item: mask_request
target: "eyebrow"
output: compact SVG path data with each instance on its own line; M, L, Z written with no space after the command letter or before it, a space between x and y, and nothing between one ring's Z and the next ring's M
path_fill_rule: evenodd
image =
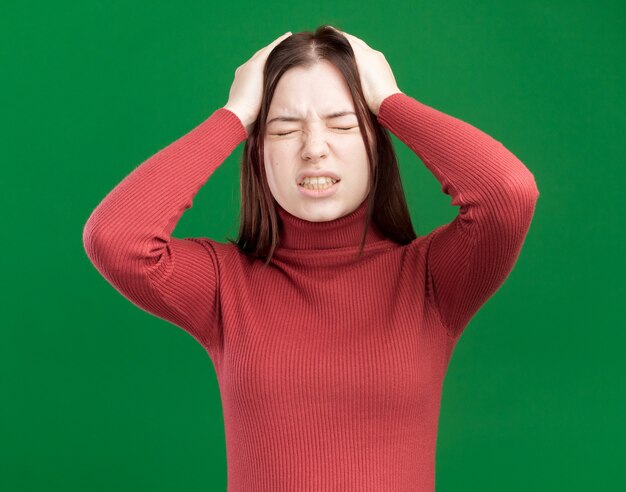
M294 117L288 116L278 116L273 118L265 124L268 125L275 121L284 121L288 122L295 121L303 121L303 118ZM350 114L355 115L355 111L339 111L328 114L323 117L325 119L331 119Z

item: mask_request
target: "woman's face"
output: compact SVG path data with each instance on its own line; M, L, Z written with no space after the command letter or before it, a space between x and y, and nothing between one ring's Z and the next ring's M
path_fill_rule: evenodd
M265 170L269 186L275 199L286 211L299 218L314 222L332 220L348 214L355 210L367 196L370 176L366 150L354 109L354 104L347 83L337 68L329 62L323 61L307 68L295 67L284 73L277 85L269 110L264 145ZM300 184L301 177L320 173L324 176L331 173L340 179L325 197L315 190L306 192ZM333 115L341 112L348 112L343 115Z

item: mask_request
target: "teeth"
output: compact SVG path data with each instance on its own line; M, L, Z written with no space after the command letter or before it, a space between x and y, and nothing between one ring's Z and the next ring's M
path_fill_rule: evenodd
M302 186L303 188L311 190L320 190L329 188L334 184L331 182L324 184L316 184L312 185L308 183L304 183Z
M305 177L303 181L300 183L301 185L308 184L315 186L316 185L321 185L332 184L336 183L337 180L334 179L329 177L323 176L325 177Z

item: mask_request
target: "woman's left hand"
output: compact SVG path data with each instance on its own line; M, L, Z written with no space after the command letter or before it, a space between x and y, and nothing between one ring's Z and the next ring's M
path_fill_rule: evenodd
M349 42L354 52L358 68L361 83L366 101L371 111L377 116L382 101L391 94L402 92L398 87L392 71L383 53L371 48L361 39L337 29Z

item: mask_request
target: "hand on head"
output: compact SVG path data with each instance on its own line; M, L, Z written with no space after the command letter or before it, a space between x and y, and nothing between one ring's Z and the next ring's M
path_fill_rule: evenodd
M385 98L392 94L402 92L398 87L393 73L391 68L382 52L372 49L367 43L359 38L343 31L337 30L340 33L349 41L354 53L360 77L360 80L364 95L370 109L374 114L378 115L380 105Z
M228 109L237 115L249 132L251 126L256 119L260 110L263 93L263 70L268 56L275 46L291 35L291 32L287 32L276 39L266 46L260 49L247 61L235 70L235 77L230 89L228 103L223 107Z

